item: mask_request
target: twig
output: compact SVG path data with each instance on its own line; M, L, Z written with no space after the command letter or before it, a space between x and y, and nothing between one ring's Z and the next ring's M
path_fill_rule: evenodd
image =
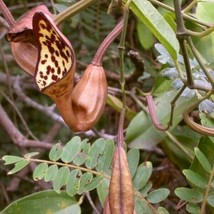
M85 193L87 200L88 198L88 200L90 204L93 209L94 213L99 214L100 214L100 213L96 207L93 201L92 200L89 192L87 192Z
M0 107L0 125L4 128L8 135L10 137L14 144L18 145L20 147L24 147L39 148L48 149L52 148L52 144L46 142L31 140L28 139L20 133L20 132L14 125L3 108L1 104Z

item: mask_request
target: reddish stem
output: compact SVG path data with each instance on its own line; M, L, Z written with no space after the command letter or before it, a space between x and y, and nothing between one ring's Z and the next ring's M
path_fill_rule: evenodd
M159 121L158 119L155 111L153 97L151 95L147 95L149 96L146 96L146 99L148 106L149 113L152 121L154 125L157 129L161 131L165 131L168 130L169 126L165 127L163 127L163 126Z
M102 64L102 60L105 53L107 49L115 39L120 33L122 30L124 22L124 20L121 20L115 27L108 35L101 44L98 49L91 63L94 65L99 66Z
M13 27L16 23L16 22L13 16L8 8L3 1L4 0L0 0L0 10L8 23L10 26L11 27Z

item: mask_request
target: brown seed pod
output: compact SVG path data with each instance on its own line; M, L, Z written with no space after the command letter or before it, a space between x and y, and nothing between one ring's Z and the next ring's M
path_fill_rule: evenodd
M112 172L109 189L109 202L110 210L112 214L129 214L134 212L134 194L131 177L128 164L126 153L124 149L120 146L117 146L117 147L114 154Z

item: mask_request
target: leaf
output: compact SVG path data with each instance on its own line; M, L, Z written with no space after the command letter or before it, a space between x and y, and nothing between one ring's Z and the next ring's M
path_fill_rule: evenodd
M68 179L66 187L66 192L69 194L67 195L74 196L76 194L80 186L80 181L82 176L82 172L78 169L75 169L71 171Z
M75 199L69 196L65 193L58 194L52 190L47 190L49 191L43 191L29 195L18 200L13 202L0 213L3 214L43 214L54 213L73 204L77 203Z
M55 178L53 181L53 189L58 193L60 193L60 188L61 190L62 186L66 185L70 174L70 171L68 167L63 167L59 168L59 169Z
M88 192L96 188L100 183L103 178L102 176L97 176L93 178L92 181L85 186L85 192Z
M103 152L105 147L105 140L101 138L99 139L94 142L89 150L86 162L85 163L86 167L90 169L94 168L97 165L98 159L99 156L102 155Z
M80 137L76 136L74 137L64 146L63 151L61 156L61 160L66 163L68 163L72 162L76 155L80 152L81 146L81 141Z
M137 32L138 38L140 42L140 43L144 49L148 49L152 47L154 42L154 39L152 33L148 28L149 27L146 27L144 23L138 20L137 23Z
M98 161L97 170L100 172L104 172L108 174L110 174L110 167L112 160L115 146L114 145L114 141L110 139L107 139L105 143L105 147L104 152L102 155L102 156L99 157Z
M131 175L132 179L135 174L139 163L140 154L138 149L132 149L128 151L127 155L129 167Z
M88 139L86 139L82 141L81 144L81 148L79 152L79 154L78 152L73 161L73 163L78 166L79 166L85 163L85 162L87 158L87 154L89 150L90 146L89 142L88 144Z
M194 214L199 214L200 212L200 208L197 204L189 203L186 205L186 209L189 213Z
M184 187L180 187L175 189L175 195L179 197L180 199L188 202L197 203L201 202L203 199L203 193L202 193L197 190Z
M168 196L170 192L168 189L164 188L160 188L160 189L155 190L149 193L147 197L147 200L151 203L158 203L166 199Z
M39 180L43 179L46 174L46 173L48 169L48 164L46 163L40 163L39 166L38 164L34 170L33 175L33 179L37 181L38 180Z
M55 161L59 160L63 151L63 147L62 147L61 143L58 143L54 145L51 149L49 153L49 159L53 161Z
M133 179L133 184L135 189L138 190L142 189L147 183L151 175L152 171L152 163L150 162L145 162L141 164L140 164L135 175Z
M169 214L169 213L165 208L161 207L159 207L158 210L158 214Z
M23 156L27 159L30 158L39 154L39 152L30 152L32 153L28 153Z
M211 172L212 169L210 164L208 160L204 154L197 148L195 148L195 154L198 160L202 166L207 172Z
M80 204L74 204L64 209L54 213L55 214L81 214L81 209L79 205Z
M138 197L135 197L135 208L138 214L154 214L154 211L150 209L150 208L145 201Z
M49 167L45 175L44 180L46 182L53 181L55 178L58 172L58 168L57 165L53 165Z
M183 173L186 177L189 182L200 188L205 188L208 182L207 182L206 178L201 175L194 172L195 171L190 170L186 169L188 170L183 170Z
M83 194L81 193L86 192L85 190L85 186L91 182L93 178L93 174L89 172L85 173L84 173L81 178L80 183L80 184L79 188L77 192L79 194Z
M122 101L120 100L116 97L112 95L108 94L107 97L106 103L114 109L119 112L120 112L123 106ZM126 114L126 118L129 120L133 119L133 118L136 114L137 113L133 111L127 107Z
M170 54L173 59L176 61L179 50L179 45L175 34L172 29L168 24L166 21L157 10L149 1L145 0L133 0L130 7L133 12L138 18L140 20L147 26L159 41L163 44Z
M7 173L8 175L13 174L19 171L29 164L29 161L24 159L22 160L18 161L20 162L15 163L15 167L10 171Z
M140 190L140 194L141 193L143 197L147 197L148 193L148 192L152 187L152 182L147 182L147 184Z
M214 195L212 194L208 196L207 201L210 206L214 207Z
M24 160L24 158L23 157L8 155L6 155L1 158L5 161L4 165L7 165L11 164Z
M97 187L98 188L96 188L99 199L102 205L104 205L105 200L108 194L109 182L110 182L109 179L103 178L103 179Z
M166 136L167 135L163 132L157 130L152 123L151 120L147 114L142 111L138 113L136 117L132 120L127 129L126 136L126 142L129 143L129 147L133 147L142 149L146 148L148 149L153 147L163 140ZM166 93L159 96L159 97L155 99L155 105L157 116L162 124L167 124L169 119L170 113L170 102L174 97L176 93ZM185 108L193 102L197 98L188 99L181 97L180 97L178 101L177 100L176 105L174 113L173 125L170 127L169 131L172 131L183 118L182 119L182 114Z

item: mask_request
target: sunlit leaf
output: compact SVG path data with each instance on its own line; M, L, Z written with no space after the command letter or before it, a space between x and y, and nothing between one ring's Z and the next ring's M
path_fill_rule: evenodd
M6 155L1 158L5 161L4 165L7 165L12 164L18 162L22 160L24 160L24 158L23 157L8 155Z
M46 163L40 163L34 170L33 175L33 179L35 180L39 180L43 179L46 174L46 173L48 169L48 164Z
M135 174L139 163L140 154L138 149L132 149L128 151L127 155L129 167L131 175L132 179Z
M53 166L50 166L46 172L44 179L46 182L51 181L53 181L55 178L58 172L58 167L55 165L51 165Z
M139 190L143 188L145 186L149 179L151 175L152 171L152 166L151 162L145 162L138 166L137 171L133 179L133 184L135 189Z
M13 202L6 208L0 213L2 214L51 214L66 208L72 205L77 203L75 199L69 196L65 193L58 194L51 190L47 190L49 191L44 191L36 193L33 194L22 198L18 200Z
M151 203L158 203L166 199L168 196L170 192L168 189L164 188L160 188L160 189L155 190L149 193L147 197L147 200Z
M176 196L177 196L182 200L189 202L198 203L202 201L203 197L203 193L202 193L197 190L192 189L184 187L178 187L180 188L176 188L175 192Z
M55 178L53 181L53 188L56 192L60 193L60 189L66 184L67 184L68 179L70 174L70 171L68 167L63 167L59 168L59 169Z
M61 144L62 143L58 143L54 145L51 149L49 153L49 158L50 160L55 161L59 160L63 150L63 148Z
M9 170L8 175L13 174L19 171L29 164L29 161L24 159L22 160L18 161L20 162L15 163L15 167L10 171Z

